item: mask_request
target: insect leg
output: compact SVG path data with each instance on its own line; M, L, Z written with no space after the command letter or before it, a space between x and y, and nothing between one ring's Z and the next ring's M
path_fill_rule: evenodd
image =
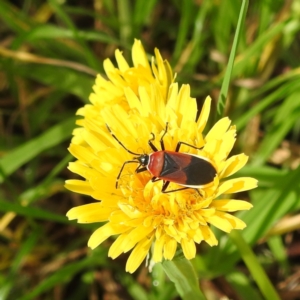
M151 132L152 137L148 142L149 145L154 152L157 152L158 150L152 142L155 138L155 135L152 133Z
M125 161L122 166L116 179L116 184L115 186L117 190L118 187L118 182L121 176L123 170L126 164L131 163L139 163L135 160L131 160L129 161ZM137 169L135 170L138 170L140 166L140 164Z
M161 180L160 178L156 177L152 177L151 181L154 182Z
M164 133L161 138L160 140L161 150L165 150L165 148L164 144L163 139L167 132L168 128L168 122L166 122L166 127Z
M135 171L137 173L143 172L147 170L147 167L143 166L140 164Z
M166 191L167 188L170 182L168 181L166 181L163 186L162 189L162 193L167 193L179 191L187 189L189 189L192 187L184 187L172 190L170 190ZM198 189L194 189L199 195L199 196L203 197L203 196Z
M170 183L170 181L166 181L163 183L162 190L161 189L162 193L169 193L167 192L166 191L166 190L168 187Z
M165 149L164 143L163 140L164 137L167 132L168 127L168 123L167 121L165 130L160 140L161 150L164 151ZM151 132L152 136L152 137L148 142L149 145L154 152L157 152L158 150L154 144L151 142L155 139L155 135L152 133Z
M111 130L109 126L106 124L105 124L108 130L114 139L125 149L128 153L139 156L141 154L135 153L126 148L122 142L117 138Z
M203 147L197 147L193 145L189 144L185 142L179 141L177 144L175 151L175 152L179 152L179 150L182 144L186 145L195 149L199 150Z
M189 187L184 187L172 190L170 190L166 191L167 187L168 187L170 182L168 181L166 181L162 188L162 193L167 193L179 191L191 188Z

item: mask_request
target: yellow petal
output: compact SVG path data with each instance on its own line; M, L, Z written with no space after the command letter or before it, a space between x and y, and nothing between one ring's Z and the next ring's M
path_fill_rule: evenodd
M199 228L201 231L203 236L203 240L211 246L219 245L218 244L218 242L214 234L208 226L200 226Z
M221 178L227 177L235 173L239 170L244 167L248 160L248 156L246 156L243 152L242 154L236 155L231 157L226 161L222 171L220 175Z
M215 214L215 209L213 208L209 208L207 209L202 209L201 212L202 217L205 218L212 216Z
M172 83L173 79L173 75L172 70L168 63L168 62L163 60L160 53L158 49L155 48L154 53L155 51L155 55L157 66L157 70L154 64L154 59L152 59L152 69L155 76L163 86L164 88L164 97L168 96L167 95L167 90L170 84Z
M190 121L194 121L196 117L197 111L197 106L196 99L190 97L190 86L187 84L181 86L177 99L178 104L177 105L178 109L178 113L182 114L183 116L182 122L184 123Z
M77 162L70 162L68 166L68 169L72 172L77 174L85 178L85 179L89 179L99 175L99 173L95 170L91 168L86 165L81 163L80 161L75 161Z
M212 204L210 205L218 210L222 211L235 212L233 211L248 210L250 209L254 206L250 203L245 201L240 200L228 199L224 199L220 200L216 200L212 201Z
M212 127L212 128L208 133L205 138L205 141L208 142L211 140L217 139L221 139L223 135L226 132L230 125L231 121L228 117L226 117L221 119Z
M115 56L117 61L118 67L121 70L119 71L126 72L129 68L129 66L127 62L123 56L121 51L118 48L115 52Z
M225 219L221 217L216 214L215 215L207 218L206 221L212 225L220 229L225 232L229 233L233 228L233 227L229 221L230 220Z
M96 153L107 149L107 144L105 144L103 140L102 140L94 133L90 131L86 130L82 133L82 135L83 139L87 142L92 149L93 149L94 153Z
M130 231L126 231L128 232L123 233L114 241L109 250L108 255L110 257L113 259L114 259L124 252L124 243L126 240Z
M178 83L172 83L169 88L168 99L167 107L171 107L173 111L177 112L176 111L178 110L177 107L178 102L177 104L178 87Z
M161 262L163 257L163 249L165 244L166 238L165 234L164 236L163 234L158 240L157 238L154 244L153 253L152 258L154 262Z
M153 232L153 228L152 227L146 228L145 226L141 225L139 225L139 226L135 228L129 233L128 238L124 244L124 251L125 253L132 249L133 247L147 236L151 234Z
M163 255L166 260L172 260L176 252L177 247L177 243L176 240L170 237L167 237L166 241L164 245Z
M208 222L218 228L226 232L230 232L233 229L243 229L247 226L246 225L243 221L232 215L227 213L221 212L217 212L214 216L207 219Z
M240 177L242 178L237 178L228 180L220 184L217 195L215 196L217 197L222 194L229 194L244 191L252 189L257 187L257 180L253 178L247 177Z
M154 111L153 107L155 100L155 98L153 99L148 92L145 87L140 87L139 90L140 102L140 106L138 105L135 106L138 107L139 107L141 116L146 117L151 113Z
M79 194L91 195L93 192L93 190L88 182L79 180L67 180L65 186L65 188L74 192L81 193Z
M222 141L218 150L214 155L213 157L216 164L220 164L220 162L224 161L228 156L232 149L236 140L236 133L234 130L230 130L223 134L223 136Z
M124 224L126 223L126 221L130 220L130 217L126 215L123 211L119 210L115 210L110 214L109 219L109 220L111 223Z
M114 66L110 60L111 59L105 59L103 63L103 65L105 72L107 75L107 76L113 85L116 86L123 87L127 85L123 78L120 77L118 73L118 71Z
M88 242L88 246L92 249L96 248L98 246L105 240L111 236L114 235L122 233L127 231L129 228L123 225L107 223L101 227L94 232L91 236Z
M69 148L68 149L72 155L82 162L87 164L96 159L97 159L97 157L91 150L86 147L81 146L79 145L71 144Z
M195 232L194 237L194 241L199 244L200 242L204 240L204 239L201 229L198 227Z
M144 109L141 104L141 102L140 100L132 90L131 88L125 88L124 90L127 101L131 109L137 109L138 112L143 115L145 114Z
M181 243L183 252L185 257L188 259L191 259L195 257L196 253L196 247L194 241L191 239L183 239Z
M143 214L137 209L133 207L132 206L125 203L120 203L119 206L122 211L131 219L135 219L143 217Z
M150 66L148 61L147 56L140 40L136 40L135 38L134 44L132 48L132 58L134 66L136 67L139 65L140 65L150 70Z
M102 222L107 221L110 215L113 210L112 209L107 207L103 207L102 203L91 203L89 204L88 204L72 208L67 212L67 216L69 220L78 219L78 223L85 223Z
M198 131L202 133L207 123L210 111L211 103L211 97L207 96L204 103L199 117L197 122L198 130Z
M145 238L138 243L130 255L127 261L126 266L126 271L130 273L133 273L140 265L145 258L149 251L153 239L153 235L151 238Z

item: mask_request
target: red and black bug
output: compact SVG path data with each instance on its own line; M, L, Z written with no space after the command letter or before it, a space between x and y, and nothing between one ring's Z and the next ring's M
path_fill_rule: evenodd
M129 160L124 162L117 177L116 184L116 188L118 188L118 182L125 166L129 163L137 163L139 164L135 171L137 173L143 172L148 170L153 176L152 181L163 180L162 192L167 193L190 188L197 189L202 187L212 182L217 173L217 172L210 160L205 157L193 154L179 152L181 145L183 144L196 149L202 149L181 141L177 145L175 151L165 150L163 139L168 129L168 124L167 122L165 131L160 140L161 150L158 150L152 142L156 138L152 132L153 138L148 141L148 143L154 153L146 154L140 154L133 152L126 148L123 144L112 132L108 126L107 127L113 137L127 152L136 156L133 160ZM167 191L170 182L183 186L182 188Z

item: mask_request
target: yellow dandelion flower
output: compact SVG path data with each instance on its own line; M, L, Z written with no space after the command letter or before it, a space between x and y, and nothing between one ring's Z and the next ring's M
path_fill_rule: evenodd
M203 134L210 112L211 99L207 96L198 119L196 121L197 107L196 100L190 97L190 85L177 86L168 63L162 59L159 51L155 49L155 56L150 65L140 41L135 41L132 52L133 67L128 66L120 51L116 50L117 69L107 59L104 64L108 80L98 76L90 99L91 103L77 112L84 117L78 123L81 127L74 131L74 137L69 149L77 161L70 163L69 168L72 172L79 174L85 180L68 180L65 185L69 190L94 197L98 202L73 208L66 214L70 220L76 219L81 223L107 222L96 230L89 239L88 245L93 249L112 236L117 236L107 254L114 259L121 254L132 250L125 269L132 274L139 266L150 251L154 262L159 262L164 259L171 260L174 256L179 244L186 258L191 260L196 254L196 243L207 242L211 247L219 243L210 227L212 225L226 232L236 229L242 229L246 226L244 222L228 212L251 209L252 205L245 201L230 198L229 194L235 193L255 188L258 182L254 179L245 177L224 180L229 176L237 172L246 164L248 157L243 154L228 157L236 138L236 129L228 118L221 119L212 127L206 135ZM215 171L213 179L208 183L192 188L166 193L162 192L163 180L151 181L153 175L147 170L136 172L138 162L134 153L146 156L154 151L149 145L149 141L160 151L162 140L165 151L174 151L179 142L183 142L179 152L195 156L207 161ZM171 182L167 191L179 189L184 186ZM132 162L124 165L127 160Z

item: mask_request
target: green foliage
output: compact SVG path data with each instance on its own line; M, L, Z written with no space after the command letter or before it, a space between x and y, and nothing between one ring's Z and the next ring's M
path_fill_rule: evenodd
M284 298L286 293L293 293L286 284L300 266L291 262L290 249L296 246L298 225L289 223L290 218L299 213L300 175L300 83L299 52L300 10L299 1L250 1L245 20L238 24L242 0L209 1L173 0L166 2L150 0L89 1L15 1L1 0L0 5L1 42L0 51L0 87L1 91L0 110L0 238L0 299L87 299L95 297L121 299L175 299L182 290L176 291L170 279L178 286L184 286L184 274L190 266L179 267L175 263L155 266L152 273L141 267L133 276L125 273L126 254L114 261L107 257L109 241L94 251L87 250L86 243L91 231L97 225L81 225L67 221L65 214L71 207L92 201L64 190L64 181L72 177L65 167L72 159L67 150L75 124L74 112L88 102L96 74L103 72L102 61L109 56L113 60L114 50L119 47L130 60L130 49L134 38L141 39L147 51L152 54L155 46L170 61L181 83L190 83L193 95L201 104L209 93L214 102L215 119L227 114L238 128L237 145L233 152L244 152L250 156L250 163L237 175L256 177L259 181L259 188L241 196L255 204L252 210L238 214L248 226L241 234L253 250L259 263ZM258 288L265 275L254 274L241 263L242 252L227 234L216 231L220 244L212 248L201 245L196 259L192 262L203 285L202 289L208 299L214 299L211 295L226 296L232 299L264 299ZM281 230L271 230L277 222ZM284 226L280 227L281 218L285 218ZM234 39L238 28L238 42ZM270 276L275 269L278 276ZM162 269L167 269L168 279ZM219 116L216 110L219 102ZM191 276L191 283L197 277Z

